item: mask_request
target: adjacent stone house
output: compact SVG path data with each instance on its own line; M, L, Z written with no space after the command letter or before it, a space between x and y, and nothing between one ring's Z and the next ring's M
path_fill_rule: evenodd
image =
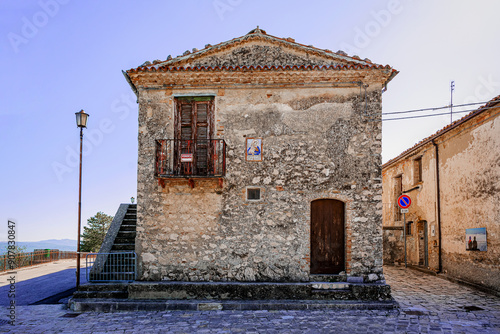
M480 108L432 135L383 165L384 239L384 263L404 262L404 232L406 232L407 256L408 264L419 266L446 274L451 277L489 288L500 292L500 204L500 117L500 95ZM412 203L406 216L406 231L403 231L403 216L397 208L396 200L403 193L410 196ZM475 238L473 231L482 231L485 238L484 249L469 247L469 239Z
M352 277L365 282L383 280L382 259L381 98L387 84L398 72L390 67L374 64L370 60L300 44L289 38L275 37L258 28L245 35L220 44L185 52L182 56L149 62L123 73L139 99L138 187L136 251L139 257L139 280L219 281L311 281L314 275L336 275L341 279Z

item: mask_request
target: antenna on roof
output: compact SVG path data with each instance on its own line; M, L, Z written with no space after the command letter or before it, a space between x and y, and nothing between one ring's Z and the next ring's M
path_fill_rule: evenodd
M451 81L450 90L451 99L450 102L450 125L453 121L453 94L455 87L455 82L453 81Z

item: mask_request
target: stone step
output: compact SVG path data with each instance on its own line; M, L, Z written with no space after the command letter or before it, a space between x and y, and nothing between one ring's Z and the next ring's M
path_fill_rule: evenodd
M79 286L78 291L125 291L125 293L128 289L129 284L119 283L88 283Z
M73 298L85 299L90 298L112 299L127 299L128 297L128 292L126 291L77 291L73 294Z
M124 224L122 224L120 228L119 232L135 232L136 230L136 225Z
M350 284L345 282L327 282L329 283L321 282L311 282L312 288L312 289L321 290L349 290L350 288Z
M128 243L120 244L116 243L112 245L111 251L134 251L135 249L135 244Z
M309 299L316 300L354 300L357 299L353 296L352 291L348 290L312 290L311 293L311 298Z
M310 310L333 309L369 309L390 310L398 307L398 305L394 300L384 301L367 301L353 300L349 301L339 300L142 300L118 299L82 298L72 298L69 302L70 309L75 312L104 312L127 311L162 311L175 310L198 311L221 310L236 310L240 311L249 310Z
M117 234L117 238L118 236L123 237L130 237L135 239L136 233L136 231L129 231L119 230Z
M135 244L135 238L134 238L127 236L125 237L119 236L118 235L115 239L115 244Z
M129 286L129 299L220 299L243 300L275 299L324 300L330 299L351 300L391 300L390 287L385 284L334 284L327 282L307 282L291 283L269 282L168 282L135 282Z
M347 280L347 275L333 275L315 274L311 274L310 277L311 281L324 282L346 282Z

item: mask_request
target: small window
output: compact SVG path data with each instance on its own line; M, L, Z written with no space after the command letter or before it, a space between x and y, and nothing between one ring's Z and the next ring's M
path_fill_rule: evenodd
M261 189L259 188L247 188L247 200L252 201L257 201L261 199Z
M422 157L420 157L414 160L414 182L415 184L421 182L422 182Z
M406 231L406 235L412 235L412 227L413 221L409 221L407 222Z

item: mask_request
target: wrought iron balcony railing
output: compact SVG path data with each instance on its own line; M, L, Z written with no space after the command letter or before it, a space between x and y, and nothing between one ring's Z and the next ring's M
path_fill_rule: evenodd
M201 140L189 140L164 139L156 141L156 151L155 176L159 178L214 177L221 177L225 175L226 167L226 145L223 139Z

